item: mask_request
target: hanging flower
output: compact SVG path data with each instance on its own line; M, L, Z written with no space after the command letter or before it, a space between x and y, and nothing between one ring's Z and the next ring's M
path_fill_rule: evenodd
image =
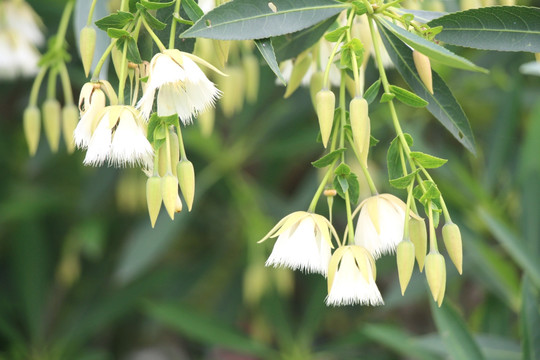
M367 249L373 257L378 258L385 254L394 252L399 242L403 239L406 204L398 198L390 194L382 194L373 196L365 200L359 205L361 209L355 233L355 244L363 247ZM414 216L411 211L411 216Z
M151 164L153 156L153 149L146 137L146 129L138 111L132 107L124 105L115 105L104 108L98 118L97 125L88 144L88 149L83 164L96 166L102 164L107 160L110 165L118 166L133 165L141 165L146 168Z
M158 91L157 100L157 110L158 116L168 116L177 114L185 125L192 122L192 118L214 104L215 100L220 96L220 92L206 76L195 62L201 63L219 73L214 67L203 60L190 54L173 49L156 54L152 59L149 66L149 75L145 91L137 106L145 119L148 119L153 107L155 92Z
M266 266L272 266L277 267L281 266L288 267L294 270L298 269L310 273L319 273L326 276L332 248L330 231L335 234L335 230L327 219L320 215L307 212L299 211L291 214L282 219L260 242L265 240L270 237L278 237L271 254L266 262Z
M344 246L337 249L334 253L330 261L328 273L328 295L326 299L326 305L331 306L352 305L356 304L369 305L375 306L384 304L382 297L375 282L376 271L374 259L366 249L360 246Z

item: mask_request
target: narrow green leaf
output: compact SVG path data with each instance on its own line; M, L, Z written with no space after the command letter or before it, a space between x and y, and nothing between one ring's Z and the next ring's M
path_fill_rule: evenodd
M274 0L270 2L264 1L242 0L235 0L217 7L203 16L189 29L183 33L180 37L201 37L224 40L237 40L260 39L288 34L307 28L339 13L349 6L332 0Z
M477 66L468 60L462 57L457 55L443 47L406 30L396 25L382 17L377 17L378 23L383 25L387 29L404 42L413 48L422 53L430 58L448 66L462 69L487 73L487 70Z
M396 188L400 189L404 189L408 187L413 182L416 175L419 171L419 169L416 169L415 171L399 178L389 180L390 185Z
M387 159L388 175L390 180L401 178L405 175L403 170L401 158L400 153L400 148L401 146L399 137L395 137L392 141L388 149L387 154ZM405 133L404 135L405 139L409 146L412 146L413 142L412 138L409 134Z
M441 194L437 186L433 181L426 180L422 182L423 188L418 184L413 190L413 196L417 199L423 204L425 205L431 200L439 200ZM437 205L437 210L440 209Z
M350 173L346 178L349 188L348 187L350 201L353 205L357 203L359 198L360 192L360 187L357 175L354 173Z
M142 60L140 54L137 44L134 39L131 36L127 41L127 52L126 57L127 55L127 60L136 64L141 64Z
M159 30L164 30L167 26L167 24L162 22L156 18L156 17L149 13L147 9L142 5L142 4L138 3L136 5L138 10L152 28Z
M130 33L128 31L121 29L112 28L108 28L107 31L108 36L112 38L130 37Z
M441 307L437 308L436 302L430 301L432 314L439 333L442 338L448 352L453 359L466 360L483 360L484 356L472 335L469 331L465 322L448 299L445 299Z
M427 108L448 130L451 134L471 152L475 155L475 143L473 134L468 120L462 109L445 83L435 71L433 71L433 84L434 94L430 93L421 80L416 70L412 56L412 51L394 35L384 27L380 27L381 36L385 45L387 51L396 67L404 79L416 94L428 102Z
M311 163L314 167L321 168L328 166L334 162L346 149L345 148L341 148L333 151L329 153L317 160Z
M315 25L303 30L298 31L294 33L280 36L272 38L272 42L278 62L280 62L295 57L302 52L317 43L330 26L335 22L337 16L333 16Z
M128 23L134 19L134 15L128 12L117 11L117 13L107 16L95 22L95 25L102 30L107 31L107 29L112 28L120 29L127 25Z
M379 78L365 91L363 98L364 97L368 103L369 104L370 104L374 101L378 94L380 87L381 82Z
M447 14L446 12L429 11L421 10L416 10L401 8L397 8L396 7L395 12L401 15L407 14L411 14L414 16L414 20L415 20L422 23L426 23L430 21L443 16Z
M394 99L396 95L392 93L383 93L383 95L381 97L380 103L385 103L390 101Z
M443 25L443 30L436 38L449 44L487 50L540 52L540 8L520 6L496 6L476 9L449 14L431 21L427 24L431 27Z
M527 360L540 359L540 296L537 290L527 277L524 277L522 284L522 307L520 315L522 344L523 354L523 359Z
M428 102L411 92L398 86L390 85L390 90L400 102L401 102L412 107L419 107L419 108L427 106Z
M265 39L259 39L254 41L259 51L271 69L282 83L286 86L286 81L281 72L273 48L271 38Z
M411 158L415 160L421 165L425 168L436 168L440 167L445 164L448 160L440 158L427 154L420 152L411 152L410 154Z
M345 33L349 28L348 26L343 26L326 34L324 36L325 39L330 42L337 42L341 36L341 35Z
M145 0L140 0L140 3L146 8L150 10L155 10L168 7L173 5L177 1L173 0L168 2L161 2Z
M205 14L202 10L194 0L183 0L181 4L184 10L191 21L195 22L201 18Z

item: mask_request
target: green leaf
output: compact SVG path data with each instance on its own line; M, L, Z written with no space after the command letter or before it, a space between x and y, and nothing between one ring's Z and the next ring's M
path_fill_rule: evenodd
M121 29L112 28L108 28L107 31L108 36L112 38L119 38L126 37L130 37L130 33L128 31Z
M138 10L152 28L159 30L164 30L167 26L167 24L162 22L155 17L147 11L147 10L142 4L138 3L136 5Z
M273 48L271 38L265 39L259 39L254 41L259 51L271 69L282 83L286 86L286 81L281 72Z
M441 195L441 194L436 184L432 181L428 180L424 180L422 183L423 187L418 184L413 190L413 196L417 199L423 204L425 205L431 200L439 200ZM441 209L438 206L437 209Z
M117 11L117 13L109 15L95 22L95 25L102 30L106 31L110 28L114 28L119 29L125 27L128 23L134 19L134 15L128 12Z
M366 101L370 104L374 101L378 94L380 87L381 82L379 78L365 91L363 98L364 97Z
M168 7L173 5L177 1L173 0L168 2L158 2L146 0L140 0L140 3L147 9L151 10L155 10Z
M394 94L397 99L403 103L412 107L424 107L428 105L428 102L411 92L398 86L390 85L390 91Z
M540 52L540 8L520 6L496 6L476 9L449 14L429 22L428 26L443 26L443 30L436 38L449 44L487 50Z
M187 305L175 303L148 303L145 307L145 312L152 318L158 322L194 340L205 344L214 345L218 345L247 354L250 354L258 357L267 358L274 353L274 350L242 333L226 324L221 323L214 318L198 313Z
M127 52L126 57L127 55L127 60L136 64L141 64L142 60L140 54L137 44L134 39L131 36L127 41Z
M317 43L330 26L335 22L337 16L333 16L315 25L303 30L290 34L288 34L272 38L272 42L278 62L280 62L295 57L302 52Z
M353 67L353 57L356 57L357 64L361 64L363 60L364 47L360 40L354 37L352 40L343 44L341 48L341 55L340 64L342 68L348 69L352 71Z
M411 152L410 155L412 159L416 160L419 164L425 168L431 169L432 168L436 168L440 167L445 164L448 160L440 158L427 154L420 152Z
M350 200L352 204L356 204L358 201L360 193L360 187L357 175L355 173L351 173L346 177L349 187L349 194Z
M224 40L238 40L259 39L277 36L295 32L309 27L339 13L349 6L332 0L273 0L272 2L247 0L234 0L216 8L206 14L189 29L183 33L180 37L201 37Z
M441 337L451 358L462 360L483 360L484 356L461 316L450 303L450 300L445 299L441 307L437 308L436 302L430 301L431 306L431 310L436 326Z
M382 24L387 29L404 42L413 48L422 53L430 58L448 66L462 69L487 73L487 70L477 66L468 60L462 57L457 55L443 47L425 39L396 25L382 17L377 17L378 23Z
M401 14L399 15L411 14L414 16L414 20L415 20L422 23L426 23L430 21L443 16L447 14L446 12L429 11L421 10L416 10L401 8L395 8L396 13Z
M390 101L394 99L395 98L395 94L391 93L386 93L385 91L381 97L380 103L385 103Z
M345 148L341 148L333 151L329 153L317 160L311 163L314 167L321 168L328 166L334 162L346 149Z
M540 310L539 306L540 302L540 296L537 290L527 277L524 277L522 284L522 308L520 314L522 346L523 350L523 359L540 359Z
M447 86L437 73L433 70L433 84L434 94L430 93L421 80L416 70L412 56L412 51L395 36L383 27L379 27L381 35L387 51L396 67L404 79L415 93L428 102L427 108L448 130L451 134L471 152L475 155L475 143L473 134L468 120L462 109Z
M348 26L343 26L328 33L324 35L324 37L327 41L332 42L337 42L340 38L349 28Z
M354 0L352 3L354 7L355 14L358 15L362 15L368 12L367 8L364 2L359 0Z
M347 164L343 163L342 163L335 169L334 174L337 176L346 176L350 174L351 173L351 169L350 168Z
M416 175L419 171L419 169L417 169L413 172L408 174L408 175L400 177L401 178L393 179L389 180L390 185L396 188L401 189L406 189L409 185L413 183Z
M392 141L388 149L387 154L387 163L389 179L391 180L400 178L404 176L400 152L401 145L399 137L395 137ZM407 143L409 147L413 145L413 139L409 134L405 133L404 136Z
M183 0L181 4L189 19L195 22L201 18L205 14L194 0Z

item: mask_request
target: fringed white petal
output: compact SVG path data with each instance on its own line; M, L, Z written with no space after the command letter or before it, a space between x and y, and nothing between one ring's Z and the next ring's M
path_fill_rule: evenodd
M100 120L94 132L88 145L88 149L85 158L83 162L86 165L97 166L103 164L108 157L110 153L111 144L112 138L112 132L109 126L109 115L107 111Z
M117 127L112 138L111 149L109 160L109 164L114 166L139 165L146 167L152 162L153 149L146 137L142 128L137 124L136 120L129 111L125 110L121 116Z

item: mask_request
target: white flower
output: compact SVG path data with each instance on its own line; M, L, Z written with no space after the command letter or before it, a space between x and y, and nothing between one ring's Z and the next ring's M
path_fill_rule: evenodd
M343 246L336 250L331 258L328 273L328 294L325 304L335 306L360 304L374 306L384 304L382 297L375 282L376 271L373 257L369 253L365 248L358 246Z
M152 59L149 68L149 76L146 89L137 106L146 120L152 111L156 89L158 91L157 100L157 116L168 116L177 114L185 125L190 123L193 117L214 105L215 100L220 96L220 92L206 76L194 61L202 63L216 70L201 59L189 54L174 49L164 51L155 55Z
M82 88L79 100L79 109L81 118L73 134L75 143L78 148L87 148L93 133L95 131L100 115L106 104L106 99L105 94L99 87L95 87L93 83L86 83Z
M34 45L39 46L44 43L44 37L39 26L42 26L41 20L29 5L25 1L17 0L15 1L4 1L0 10L0 17L1 27L12 30L21 36L27 41Z
M99 116L97 125L88 144L88 148L84 162L85 165L100 165L108 160L109 165L119 166L132 165L141 165L147 168L152 161L153 149L146 137L146 129L138 111L129 106L121 105L107 106Z
M294 270L299 269L303 271L314 273L319 273L326 276L331 253L331 236L330 231L335 234L335 231L327 219L320 215L299 211L291 214L281 220L260 242L265 240L270 237L278 237L271 254L266 262L266 266L272 266L277 267L281 266L288 267Z
M379 258L381 255L394 252L399 242L403 239L406 204L398 198L390 194L382 194L373 196L365 200L359 205L361 209L355 233L355 244L363 247L367 249L373 257Z

